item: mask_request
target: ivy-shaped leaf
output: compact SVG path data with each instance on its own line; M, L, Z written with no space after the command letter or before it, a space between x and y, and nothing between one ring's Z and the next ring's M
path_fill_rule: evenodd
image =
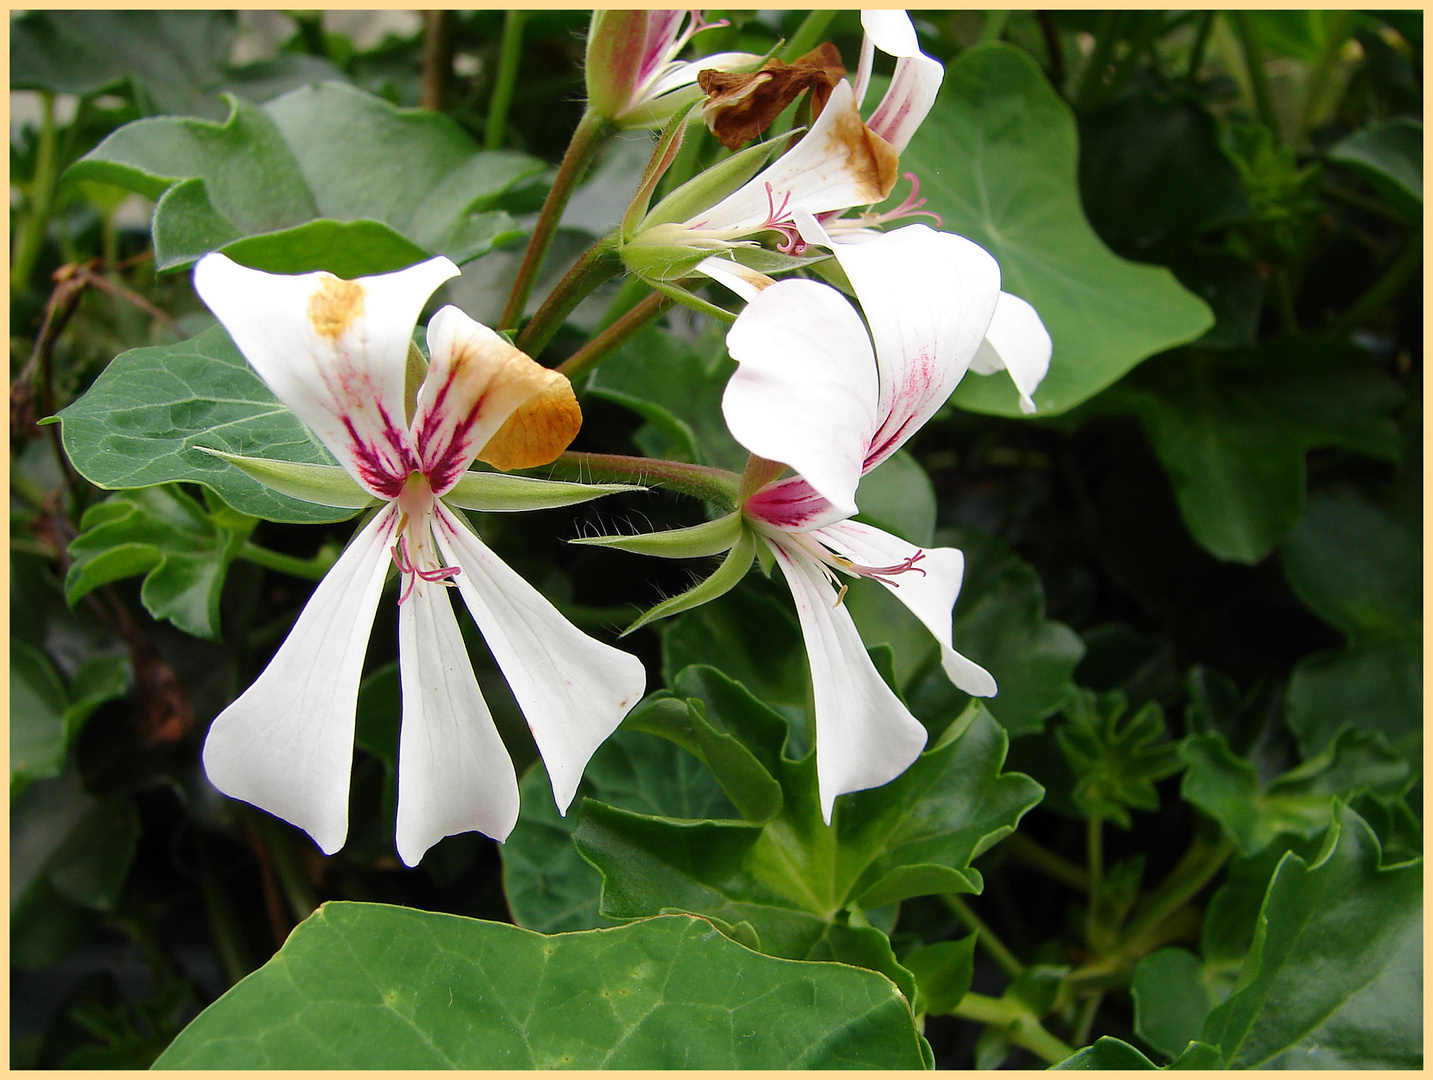
M1128 809L1157 810L1159 803L1154 783L1179 771L1182 766L1177 745L1166 741L1163 709L1153 700L1126 717L1127 702L1123 692L1116 690L1101 694L1083 689L1065 709L1066 722L1056 730L1056 739L1076 778L1072 796L1076 806L1089 817L1107 819L1126 829L1132 825Z
M625 926L548 937L512 926L386 905L337 902L325 905L301 925L269 962L200 1015L157 1061L157 1068L761 1069L766 1068L929 1068L929 1049L915 1029L910 1008L889 981L871 972L834 964L799 964L757 954L730 941L706 920L684 915L665 916Z
M706 716L740 738L782 786L781 811L769 821L683 820L625 811L594 802L584 803L575 839L580 851L603 875L602 914L626 920L672 908L703 913L733 925L748 924L764 952L796 958L836 958L886 971L909 993L915 987L909 973L897 965L883 934L864 923L859 912L930 892L979 892L983 883L970 861L1013 829L1021 816L1038 801L1042 790L1025 776L1000 773L1007 740L1002 730L977 706L948 728L905 773L885 786L839 798L832 827L822 823L817 795L814 753L790 757L786 723L722 673L710 668L690 668L678 675L673 692L704 701Z
M153 618L169 620L188 634L213 639L219 634L219 602L228 567L257 522L230 512L223 516L223 525L176 487L156 487L112 497L88 509L81 520L81 532L68 549L73 560L66 576L66 598L71 605L97 587L135 574L145 574L140 598Z
M133 349L113 359L84 395L59 413L64 447L72 463L88 481L104 489L133 489L181 481L201 483L242 513L272 521L300 523L334 522L353 516L354 510L322 506L278 494L202 448L290 462L335 464L332 456L255 375L222 328L214 327L190 339L171 345Z
M1033 397L1042 414L1063 412L1111 384L1145 357L1199 337L1213 322L1209 308L1162 267L1139 265L1115 256L1092 231L1081 210L1077 177L1078 146L1074 117L1029 54L1001 43L969 48L947 67L939 100L902 155L901 164L919 176L927 210L942 216L944 230L967 236L990 251L1001 265L1003 288L1034 305L1055 345L1049 373ZM963 408L1012 417L1021 415L1013 383L1003 374L965 377L953 399Z
M1341 805L1328 826L1322 851L1311 861L1286 853L1275 872L1258 919L1254 940L1234 993L1210 1013L1203 1040L1220 1048L1223 1068L1420 1069L1422 1062L1422 861L1383 867L1378 840L1361 816Z
M1401 794L1409 782L1409 766L1402 756L1390 750L1380 735L1345 729L1322 753L1261 787L1255 766L1233 754L1222 734L1189 736L1178 749L1187 766L1180 789L1184 799L1212 816L1245 856L1256 854L1285 832L1309 838L1328 826L1335 796L1347 797L1362 791L1384 796Z
M330 82L302 87L259 107L231 96L229 117L223 122L169 116L138 121L117 130L66 172L68 179L98 180L134 190L158 201L152 226L158 270L180 270L210 250L222 250L259 269L289 273L322 268L346 277L391 271L440 253L464 263L521 234L514 220L495 205L511 187L543 170L542 162L516 152L482 151L451 118L426 110L400 108L342 83Z

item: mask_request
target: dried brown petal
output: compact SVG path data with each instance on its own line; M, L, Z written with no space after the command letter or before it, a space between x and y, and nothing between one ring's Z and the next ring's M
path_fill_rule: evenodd
M812 117L819 115L833 87L846 74L838 50L828 41L790 64L771 58L756 72L738 73L707 69L698 74L698 85L709 97L702 110L705 123L726 149L734 150L761 134L789 104L807 89L812 90Z

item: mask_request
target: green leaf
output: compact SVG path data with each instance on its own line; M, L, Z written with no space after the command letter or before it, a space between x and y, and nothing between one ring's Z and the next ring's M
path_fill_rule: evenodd
M1299 662L1292 672L1287 693L1285 719L1305 755L1319 753L1340 730L1351 723L1361 731L1381 733L1391 745L1408 754L1411 760L1422 761L1423 657L1421 643L1393 641L1354 646L1341 650L1319 652Z
M1073 691L1072 674L1085 649L1079 637L1064 624L1046 618L1043 587L1036 572L1001 541L972 529L947 529L936 534L936 544L962 549L966 558L965 576L953 613L953 647L991 671L1000 693L982 703L1013 737L1041 730L1043 720L1064 705ZM901 690L914 714L929 725L944 726L970 703L970 697L953 686L941 667L936 643L924 626L888 591L872 583L855 583L844 600L867 644L890 644L895 651Z
M1409 765L1378 736L1346 729L1318 756L1278 777L1262 789L1254 766L1233 754L1221 734L1190 736L1179 747L1188 768L1180 786L1183 798L1212 816L1246 856L1255 854L1285 832L1309 838L1328 826L1334 798L1364 791L1385 795L1401 793L1409 781Z
M1136 413L1168 474L1185 523L1195 540L1218 558L1250 564L1260 561L1300 518L1304 502L1306 450L1320 446L1338 446L1391 460L1399 455L1399 434L1390 413L1403 399L1402 391L1384 374L1371 356L1355 346L1308 339L1282 339L1253 349L1215 353L1185 349L1142 367L1104 399L1101 407Z
M973 972L973 954L978 935L972 934L962 939L942 942L916 948L901 958L901 962L915 977L918 995L916 1006L917 1011L937 1015L952 1013L969 990Z
M254 525L248 518L238 532L221 527L192 499L174 487L155 487L115 496L87 510L81 521L81 532L67 550L73 560L66 575L66 599L71 605L97 587L128 576L145 574L140 598L155 619L167 619L191 635L212 639L219 637L219 599L229 566Z
M1203 240L1208 233L1249 217L1250 208L1239 173L1220 147L1216 120L1199 101L1147 91L1125 93L1108 105L1079 114L1079 161L1081 202L1093 228L1115 253L1130 260L1167 266L1185 287L1211 305L1217 321L1202 340L1205 344L1224 347L1253 344L1263 289L1256 265Z
M1209 988L1204 981L1204 966L1198 957L1183 948L1167 947L1156 951L1142 958L1135 968L1131 989L1135 1008L1135 1029L1140 1038L1159 1053L1168 1058L1175 1058L1190 1042L1199 1038L1214 1001Z
M513 220L493 206L505 192L543 169L540 161L511 151L483 152L451 118L428 110L404 109L338 82L304 86L259 107L231 97L231 113L224 123L173 117L139 121L121 128L68 170L66 178L98 180L132 189L158 201L152 226L159 270L181 269L209 250L223 250L249 265L278 273L321 268L349 277L392 270L432 254L445 254L462 264L521 234Z
M1209 308L1163 268L1132 264L1111 253L1091 230L1081 210L1077 180L1078 148L1074 118L1031 56L1013 47L987 43L967 50L948 66L940 98L902 156L902 165L919 175L927 209L942 215L944 230L967 236L990 251L1001 266L1003 287L1036 307L1055 345L1050 370L1034 397L1041 414L1061 413L1108 386L1145 357L1198 337L1213 323ZM1013 417L1020 416L1017 393L1006 374L965 377L952 399L964 409Z
M139 835L138 816L130 800L119 798L101 800L85 791L73 772L56 778L36 781L17 797L11 811L11 898L12 922L23 917L32 900L53 894L73 904L95 911L111 911L118 899L135 852Z
M875 525L922 547L930 547L933 541L937 515L936 497L928 474L908 451L900 450L861 478L855 499L860 509L858 519Z
M598 872L579 855L571 840L581 814L571 810L565 818L557 813L546 772L538 762L520 780L521 810L517 825L501 848L504 888L513 916L521 926L547 933L589 929L614 923L597 913L602 883ZM580 808L587 797L637 812L693 818L729 818L736 813L710 771L698 759L671 742L624 726L599 747L585 770L573 805Z
M681 691L698 690L708 717L717 717L747 745L782 785L782 811L767 824L675 819L627 812L595 803L585 803L575 839L579 849L603 874L602 913L615 918L634 918L674 907L752 926L764 952L801 959L830 957L873 965L900 981L909 981L879 932L847 922L847 907L874 908L927 892L978 891L982 880L969 863L1013 829L1021 816L1040 799L1041 789L1027 777L999 772L1008 741L1002 729L977 707L950 728L902 775L883 787L840 797L831 828L821 822L813 753L791 758L780 718L715 670L691 675Z
M1123 692L1116 690L1101 694L1082 689L1065 710L1066 723L1056 730L1057 743L1077 777L1072 796L1077 807L1088 816L1111 820L1127 830L1132 824L1128 809L1155 811L1160 806L1154 783L1176 773L1182 768L1177 745L1166 740L1163 710L1152 700L1126 718L1127 701Z
M66 751L90 715L103 703L126 694L129 687L129 663L125 656L92 656L77 671L68 689L44 652L13 637L10 643L10 788L12 801L31 781L57 776L63 767Z
M926 1052L907 1005L887 979L842 965L797 964L755 954L727 939L704 919L672 915L622 927L548 937L510 926L389 906L339 902L327 904L300 926L273 959L194 1020L157 1062L159 1068L706 1068L921 1068Z
M114 358L84 395L59 413L65 449L76 468L92 483L104 489L132 489L179 481L199 482L240 512L273 521L299 523L333 522L353 516L354 510L320 506L276 493L206 450L301 463L335 465L331 455L258 379L220 326L173 345L133 349Z
M1347 486L1312 492L1302 518L1281 544L1281 560L1285 575L1301 601L1353 643L1391 641L1422 643L1422 551L1417 522L1406 522Z
M712 324L692 343L657 325L644 329L607 356L588 382L588 393L631 409L648 422L633 437L639 448L649 456L689 461L741 472L749 455L727 431L720 404L725 385L736 365L725 352L725 325Z
M1153 1070L1159 1068L1136 1048L1120 1039L1103 1035L1092 1045L1084 1048L1051 1068L1066 1070ZM1217 1049L1201 1042L1191 1042L1171 1065L1163 1068L1181 1070L1207 1070L1219 1067L1219 1054Z
M1382 868L1378 841L1361 817L1341 806L1328 828L1322 852L1310 863L1290 852L1280 862L1260 912L1254 942L1234 993L1211 1013L1203 1039L1221 1047L1224 1068L1418 1069L1422 1066L1421 909L1423 871L1421 861Z
M1411 221L1420 220L1422 210L1422 182L1423 136L1421 120L1399 117L1355 131L1327 150L1328 159L1351 167L1366 176L1383 197Z

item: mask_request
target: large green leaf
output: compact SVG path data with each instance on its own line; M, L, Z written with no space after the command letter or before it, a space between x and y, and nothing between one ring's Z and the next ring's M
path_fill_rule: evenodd
M803 964L760 956L727 939L705 920L675 914L627 926L546 937L517 927L384 905L330 902L302 924L275 957L199 1016L156 1063L158 1068L582 1068L586 1069L921 1068L930 1060L907 1004L888 981L873 973L833 964Z
M1179 751L1188 766L1180 790L1184 798L1217 820L1245 856L1256 854L1285 832L1310 838L1329 824L1334 796L1348 797L1359 791L1388 796L1400 794L1409 782L1409 765L1379 736L1346 728L1321 754L1261 786L1255 767L1231 752L1222 734L1190 736L1181 743Z
M260 269L283 272L321 268L347 276L391 271L437 252L462 264L521 234L513 220L494 205L512 186L542 170L541 161L514 152L481 150L451 118L424 110L402 109L339 82L303 86L260 107L232 97L230 115L224 122L172 117L141 120L119 129L67 171L67 178L98 180L135 190L157 201L153 225L157 268L168 271L185 267L207 251L224 250Z
M1423 701L1423 652L1420 642L1383 641L1316 653L1300 661L1292 672L1287 693L1285 719L1307 756L1321 752L1341 729L1350 724L1362 731L1383 733L1390 744L1403 750L1414 761L1421 760Z
M1198 337L1213 323L1209 307L1179 284L1166 268L1132 264L1111 253L1092 231L1081 210L1077 178L1077 138L1074 118L1030 55L1007 45L991 44L969 49L947 68L941 97L902 156L902 165L919 175L927 209L942 215L945 230L965 235L989 250L1001 264L1003 287L1036 306L1055 346L1050 371L1034 397L1042 414L1063 412L1114 382L1145 357ZM1018 397L1007 375L964 378L953 399L965 409L1019 417Z
M1350 344L1284 338L1253 349L1223 352L1181 350L1141 368L1102 399L1099 408L1136 413L1169 475L1184 520L1195 540L1218 558L1245 563L1259 562L1299 520L1304 502L1306 450L1319 446L1337 446L1385 458L1397 458L1400 440L1391 413L1404 396L1368 353Z
M521 812L517 825L501 848L504 889L517 924L547 934L613 925L598 912L602 878L578 853L571 840L580 816L575 810L561 817L552 801L550 783L540 762L527 771L520 782ZM696 758L669 741L639 731L620 728L597 751L585 769L573 806L580 807L585 797L641 813L690 818L727 818L735 814L710 771Z
M1198 1039L1213 1004L1211 991L1204 981L1204 966L1198 957L1183 948L1167 947L1143 957L1135 967L1131 988L1135 1006L1135 1028L1141 1039L1165 1057L1174 1059L1190 1042Z
M1311 863L1291 853L1284 856L1271 883L1258 920L1254 941L1235 992L1211 1013L1202 1038L1221 1048L1225 1068L1418 1069L1422 1065L1421 908L1423 871L1421 862L1381 867L1379 843L1363 818L1341 806L1326 835L1323 849Z
M73 464L91 482L104 489L132 489L179 481L203 483L241 513L273 521L312 523L338 521L353 516L354 510L322 506L278 494L201 448L296 462L334 464L333 458L257 377L221 327L215 327L188 340L171 345L133 349L114 358L83 396L60 412L64 446Z
M1422 184L1423 134L1421 120L1399 117L1355 131L1327 150L1328 159L1349 166L1362 173L1385 198L1411 221L1420 220L1422 208Z

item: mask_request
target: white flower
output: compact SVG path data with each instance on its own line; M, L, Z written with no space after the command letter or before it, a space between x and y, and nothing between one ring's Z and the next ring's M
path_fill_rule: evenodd
M537 490L526 505L551 505L590 497L597 491L542 494L539 481L466 472L477 456L503 468L551 460L570 440L581 417L564 377L547 370L453 307L440 309L426 329L431 365L412 399L405 392L412 330L431 292L459 270L443 257L395 273L345 281L321 272L291 276L258 272L211 253L195 269L195 287L267 386L328 448L352 480L334 505L379 507L322 581L263 674L215 719L205 743L203 763L214 786L304 828L326 854L338 850L346 838L356 699L371 625L391 560L400 572L399 635L403 710L398 769L397 848L409 866L444 835L475 829L502 841L517 821L519 795L513 766L480 693L446 588L461 594L524 713L550 775L558 808L565 812L589 757L641 695L646 678L638 659L584 636L482 543L452 506L485 505L464 492ZM275 486L333 487L335 468L286 466L229 458Z
M772 552L792 591L806 644L814 692L818 777L823 814L828 822L837 795L886 783L909 767L925 744L926 732L877 673L835 586L838 574L878 580L916 615L940 643L943 669L956 685L974 696L994 695L995 679L952 647L952 610L963 577L964 555L953 548L922 549L878 529L849 520L857 511L856 490L861 477L895 452L941 407L979 353L1001 301L999 268L987 251L963 238L914 224L861 244L831 245L860 303L865 321L839 292L825 284L791 279L748 292L749 302L728 333L728 349L739 365L724 394L723 411L732 434L757 457L788 466L798 475L767 482L743 501L740 514ZM799 222L809 242L831 243L812 219Z

